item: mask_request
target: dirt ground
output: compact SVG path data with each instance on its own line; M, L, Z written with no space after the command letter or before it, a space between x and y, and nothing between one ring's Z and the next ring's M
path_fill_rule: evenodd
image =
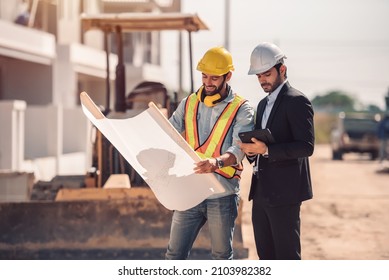
M314 195L313 199L303 203L301 214L302 225L301 229L302 249L302 258L306 260L389 260L389 167L370 160L368 156L353 154L346 154L343 161L332 161L330 147L326 145L317 145L313 156L310 161ZM251 204L246 200L250 182L250 167L246 164L245 174L242 179L242 189L241 193L243 201L242 226L245 247L249 248L249 259L257 259L251 224Z

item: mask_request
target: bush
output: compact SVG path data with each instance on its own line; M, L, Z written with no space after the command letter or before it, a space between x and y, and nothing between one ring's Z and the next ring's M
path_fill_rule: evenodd
M333 114L322 112L316 112L314 117L315 133L315 143L318 144L326 144L330 143L330 137L331 131L336 124L337 118L337 114Z

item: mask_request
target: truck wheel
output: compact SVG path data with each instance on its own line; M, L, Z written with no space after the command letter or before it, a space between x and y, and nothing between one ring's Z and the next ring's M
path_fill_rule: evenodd
M338 151L332 151L332 159L335 160L343 160L343 154L342 152L337 150Z
M372 160L376 160L378 157L378 151L374 151L370 153L370 159Z

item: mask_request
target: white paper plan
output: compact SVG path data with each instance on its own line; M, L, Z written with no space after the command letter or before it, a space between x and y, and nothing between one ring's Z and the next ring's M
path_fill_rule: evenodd
M171 210L185 210L195 206L211 195L217 193L221 193L225 191L223 187L213 174L195 174L193 170L195 162L200 161L199 157L152 102L148 109L131 118L123 119L109 119L105 117L86 93L82 92L80 96L83 110L88 119L93 123L147 183L161 204Z

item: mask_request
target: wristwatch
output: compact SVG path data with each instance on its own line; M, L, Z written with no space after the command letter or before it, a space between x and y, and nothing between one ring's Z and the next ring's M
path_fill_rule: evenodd
M220 169L224 167L224 163L222 159L220 158L216 158L216 163L218 167L218 169Z

